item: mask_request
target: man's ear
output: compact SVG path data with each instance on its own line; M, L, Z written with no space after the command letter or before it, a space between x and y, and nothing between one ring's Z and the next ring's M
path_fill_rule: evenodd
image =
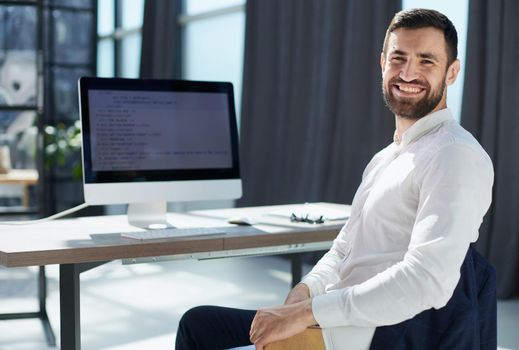
M449 67L447 70L446 79L446 83L447 85L451 85L455 82L460 70L460 62L457 58Z
M380 59L381 70L382 74L384 72L385 62L385 56L384 52L381 52Z

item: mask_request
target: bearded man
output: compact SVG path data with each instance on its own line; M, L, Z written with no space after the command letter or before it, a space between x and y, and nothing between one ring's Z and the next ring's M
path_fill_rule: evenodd
M283 305L259 310L242 310L205 306L189 310L181 320L177 337L177 349L221 349L250 344L261 350L267 344L297 335L314 324L321 327L326 349L369 349L376 328L402 323L428 310L441 310L451 299L460 279L460 272L471 243L477 240L479 227L491 201L493 168L490 158L475 139L457 123L447 106L447 86L454 83L460 70L460 63L457 57L457 33L451 21L445 16L433 10L416 9L397 13L388 27L380 59L384 100L395 116L394 142L376 154L367 166L352 204L350 219L337 236L332 247L301 282L292 289ZM445 348L468 348L454 342Z

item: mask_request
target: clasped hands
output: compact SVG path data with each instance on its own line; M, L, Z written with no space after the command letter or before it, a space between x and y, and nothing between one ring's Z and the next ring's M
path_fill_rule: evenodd
M288 338L303 331L308 327L317 323L312 312L312 300L307 286L303 284L298 284L292 290L286 298L284 305L262 309L258 310L251 325L250 334L250 341L255 344L257 350L263 350L265 345L275 341Z

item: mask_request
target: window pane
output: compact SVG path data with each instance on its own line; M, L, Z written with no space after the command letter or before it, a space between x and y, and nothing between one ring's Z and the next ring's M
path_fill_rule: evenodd
M144 0L122 0L122 27L126 29L135 28L141 27L143 22Z
M34 124L36 117L36 112L32 111L0 111L0 146L9 146L9 159L10 167L14 169L36 169L36 161L35 157L36 153L37 128Z
M37 69L36 70L37 31L36 8L31 6L22 7L20 6L0 6L0 105L19 105L36 106L36 91Z
M128 78L136 78L139 76L140 66L141 36L141 33L125 36L121 41L121 76Z
M12 50L8 51L0 51L0 105L13 105L36 106L36 89L37 83L36 52L27 50Z
M0 105L17 105L36 106L36 56L37 42L36 7L30 6L0 6Z
M436 10L446 15L453 23L456 28L458 35L458 57L461 63L461 69L459 74L455 83L448 88L447 100L449 108L451 109L455 118L460 119L463 93L464 72L466 48L466 43L468 23L468 0L450 1L452 0L403 0L402 4L404 9L419 8L428 8Z
M0 110L0 144L4 142L1 142L5 139L7 131L10 126L16 118L16 117L18 113L17 111L4 111ZM1 95L0 98L1 100Z
M240 12L192 22L186 25L185 32L185 46L183 64L184 70L183 75L185 79L202 80L229 81L233 83L234 87L236 106L237 113L240 111L242 76L244 41L244 34L245 16L243 12Z
M114 43L112 39L105 39L98 42L97 61L97 76L104 77L114 77Z
M186 14L192 15L208 11L215 10L232 6L238 5L245 4L245 0L212 0L210 1L206 0L185 0L185 10Z
M55 120L67 121L75 121L79 119L78 102L77 82L80 77L90 75L90 71L85 69L71 68L53 68L53 99L55 116L53 116Z
M98 35L105 35L112 34L114 30L114 4L113 0L102 0L98 2L98 30L97 28Z
M91 36L92 30L92 17L90 13L65 11L59 10L54 10L52 14L54 22L53 33L55 59L57 63L64 63L89 64L92 46Z
M37 24L36 7L32 6L0 6L0 51L7 50L37 50Z

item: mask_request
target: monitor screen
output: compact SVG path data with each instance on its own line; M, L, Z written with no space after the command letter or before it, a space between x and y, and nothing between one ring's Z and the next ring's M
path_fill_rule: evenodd
M241 196L241 183L239 170L238 137L232 84L223 82L106 78L84 78L79 79L79 92L82 133L83 168L85 200L87 204L143 203L237 198Z

